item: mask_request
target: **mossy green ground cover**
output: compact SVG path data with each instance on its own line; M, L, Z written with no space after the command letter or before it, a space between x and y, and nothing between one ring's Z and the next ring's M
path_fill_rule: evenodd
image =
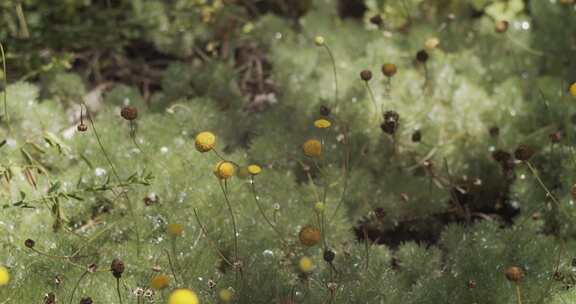
M166 303L174 289L188 288L204 303L573 303L576 201L574 140L576 100L573 93L576 14L573 1L410 0L400 1L183 1L128 0L47 2L10 0L0 3L0 40L6 52L0 133L0 263L11 277L0 271L0 303L80 303L90 297L94 303ZM385 63L394 64L397 72L381 71ZM211 132L216 138L200 136L200 132Z

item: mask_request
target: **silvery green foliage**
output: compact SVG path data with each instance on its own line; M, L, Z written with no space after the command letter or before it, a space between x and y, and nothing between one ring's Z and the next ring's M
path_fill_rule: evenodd
M209 40L219 41L215 29L229 21L228 16L244 16L244 9L226 6L203 11L198 1L121 1L134 24L121 29L118 37L144 38L160 52L172 56L159 78L160 86L146 98L139 87L118 83L97 91L82 76L60 66L40 71L40 82L13 81L6 90L11 125L2 120L0 158L0 263L9 267L14 279L8 288L0 287L0 302L39 303L47 292L54 292L61 303L68 301L87 264L96 263L101 271L87 275L78 285L72 303L89 294L96 303L117 303L116 281L107 270L112 259L119 257L127 264L121 290L125 303L136 303L135 288L147 288L155 269L172 277L171 288L187 287L197 292L204 303L217 302L217 290L233 286L237 303L286 303L292 296L297 303L507 303L516 302L516 286L504 277L505 268L514 265L524 268L526 277L520 285L524 303L568 303L573 296L574 275L572 261L575 210L570 188L574 182L573 99L565 93L568 82L573 80L571 54L574 11L569 6L545 1L531 1L526 8L522 1L471 1L475 9L485 9L486 15L473 19L466 17L471 8L459 1L367 1L364 21L339 18L334 1L316 1L295 27L293 19L270 14L242 23L232 32L235 49L254 45L265 51L271 102L258 109L247 106L253 101L241 81L247 66L236 67L232 56L199 58ZM199 153L194 146L194 135L207 129L216 134L219 153L241 167L257 162L264 168L253 184L242 170L226 185L237 225L243 272L241 279L221 257L234 257L232 225L220 184L212 172L220 158L214 153ZM491 158L493 150L512 152L521 143L538 148L529 165L515 162L515 180L507 182L501 166ZM325 243L305 248L297 240L301 226L319 224L314 205L325 194ZM397 234L398 243L385 245L358 241L365 232L354 227L375 227L389 233L408 227L408 235ZM380 131L381 110L393 110L400 114L400 126L393 138ZM313 161L303 156L301 144L310 137L324 141L323 158ZM332 127L323 131L312 127L322 104L332 108ZM327 48L314 46L314 35L322 35L336 60L339 99L335 100L334 74ZM80 11L93 9L89 2L53 7L64 16L79 16ZM414 59L430 37L438 37L441 46L428 50L430 57L425 66ZM399 66L389 91L379 68L388 61ZM119 117L121 107L128 103L139 108L139 117L133 124ZM90 101L90 116L82 114L89 132L76 132L80 103ZM375 74L369 85L375 94L376 110L358 73L367 68ZM297 265L301 256L310 256L317 267L311 274L301 275ZM183 224L184 236L173 239L165 233L167 223ZM494 33L494 19L507 19L510 23L507 34ZM367 21L374 13L384 14L385 27L378 29ZM324 250L329 247L337 256L331 265L323 260ZM565 139L551 145L548 134L561 130ZM521 211L513 218L501 217L503 207ZM38 253L23 246L27 238L35 239ZM40 2L30 16L47 15ZM431 234L429 244L415 238L414 234ZM415 130L423 131L419 144L410 139ZM30 27L40 26L43 19L30 17ZM155 301L163 303L167 293L158 292ZM488 129L499 126L499 136L491 136ZM8 17L10 33L18 29ZM410 19L407 32L397 30ZM457 15L447 20L445 9ZM73 18L69 25L85 23ZM208 25L198 20L213 18ZM274 224L270 228L262 213Z

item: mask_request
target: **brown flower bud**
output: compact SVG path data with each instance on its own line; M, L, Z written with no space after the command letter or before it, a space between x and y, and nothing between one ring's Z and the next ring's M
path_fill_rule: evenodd
M332 263L334 261L335 257L335 252L330 249L326 249L323 254L323 259L328 263Z
M379 26L381 26L383 23L383 18L379 14L371 17L369 21L373 24Z
M118 279L120 279L125 269L125 266L123 262L119 259L114 259L112 262L111 266L111 270L114 277Z
M509 22L504 20L499 20L501 21L497 21L495 25L495 31L498 33L504 33L508 30L509 24Z
M31 249L35 247L35 241L31 239L26 239L24 243L27 248L31 248Z
M467 283L467 285L469 289L473 289L476 288L476 284L477 285L475 280L469 280Z
M419 130L415 130L417 131L414 131L411 138L412 142L413 142L417 143L421 141L422 137L422 132Z
M384 63L382 67L382 73L387 77L393 77L397 72L397 68L395 64L391 63Z
M511 266L505 269L505 275L508 280L512 282L517 283L521 282L524 277L524 273L522 269L520 267L516 266Z
M400 118L398 113L394 111L386 111L384 114L384 121L380 126L383 131L384 132L391 135L395 134L398 128L399 124L399 118Z
M86 132L88 130L88 126L86 125L87 124L81 123L77 126L77 130L80 132Z
M137 119L138 115L138 111L136 107L132 106L123 106L121 110L121 117L129 121L133 121L133 120Z
M535 153L534 149L526 145L523 144L518 146L514 152L514 155L517 160L524 161L528 161Z
M425 63L427 62L429 58L429 54L424 50L421 50L417 52L416 57L417 61L422 62L420 63Z
M299 239L302 244L308 247L314 246L315 245L319 243L321 238L321 234L320 230L312 226L308 225L303 227L302 228L299 233Z
M363 70L362 72L361 70L360 76L363 81L370 81L372 78L372 72L369 70Z
M320 108L320 114L323 116L329 116L331 112L330 108L324 105L321 105Z
M82 298L80 301L80 304L92 304L93 302L93 300L89 297L84 297L86 298Z

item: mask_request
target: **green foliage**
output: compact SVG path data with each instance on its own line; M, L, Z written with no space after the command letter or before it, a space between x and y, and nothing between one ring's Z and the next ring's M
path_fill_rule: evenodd
M576 246L575 206L571 188L575 179L573 99L567 88L574 81L572 57L574 5L541 1L364 1L363 18L343 17L336 1L151 1L25 1L2 2L0 39L8 50L8 84L0 97L6 96L9 116L0 120L0 265L6 265L13 276L9 286L0 286L0 303L39 303L47 293L54 293L60 303L76 303L86 295L98 303L122 303L165 303L172 288L191 288L204 303L219 303L218 290L233 288L235 303L515 303L519 292L523 303L569 303L575 297L572 253ZM134 294L138 288L150 289L150 279L159 273L170 276L170 287L147 298ZM217 136L215 152L199 153L195 147L195 135L208 130ZM237 172L229 181L217 180L212 171L222 158L234 162ZM321 230L321 241L315 246L304 246L299 239L300 230L309 224ZM506 151L511 158L519 145L527 144L537 152L528 161L496 160ZM316 159L303 155L302 144L311 137L322 141L322 156ZM385 110L399 113L398 128L388 134L380 128ZM119 290L109 268L114 257L126 263ZM510 282L503 273L510 266L522 267L525 276L522 282ZM129 122L119 115L126 105L137 107L138 119ZM379 72L383 63L395 63L399 72L390 79ZM304 274L297 263L305 255L315 263L314 271ZM327 129L314 128L314 121L322 116L333 124ZM170 235L166 225L182 224L183 236ZM508 32L495 33L495 21L508 20ZM245 168L252 163L262 166L262 173L253 177ZM358 75L362 69L370 69L374 77L366 84ZM416 59L416 52L425 49L430 57L425 63ZM335 252L335 261L324 261L327 249ZM315 46L314 36L323 35L326 44ZM425 46L430 38L438 38L439 47ZM370 20L377 13L384 18L379 26ZM35 240L34 249L24 246L26 239ZM322 105L332 110L328 116L319 112ZM324 212L314 208L317 202L324 202ZM79 125L87 125L87 132L77 131ZM413 140L418 130L422 140Z

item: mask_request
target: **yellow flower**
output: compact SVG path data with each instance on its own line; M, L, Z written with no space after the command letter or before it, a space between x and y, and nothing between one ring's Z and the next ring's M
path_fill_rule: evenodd
M10 280L10 275L7 268L0 266L0 286L3 286L8 284Z
M197 150L202 153L207 152L211 150L215 147L216 140L216 136L213 133L209 132L201 132L196 136L195 141L195 145Z
M325 44L325 40L323 36L316 36L314 40L315 44L318 46L323 46Z
M219 297L221 301L227 303L231 301L233 297L233 292L229 289L223 289L219 291Z
M168 224L166 229L168 234L175 237L179 236L182 236L184 228L183 227L181 224L173 223L169 224Z
M192 291L188 289L177 289L171 292L168 300L168 304L199 304L199 300L196 294Z
M215 167L214 172L214 174L220 179L227 179L233 176L235 172L235 166L231 162L225 161L219 161Z
M254 27L254 24L251 22L249 22L243 25L245 26L242 27L242 31L245 33L249 33L253 31Z
M0 286L8 285L8 282L10 282L10 274L6 268L7 267L1 266L0 267Z
M322 145L319 140L313 139L308 139L303 145L303 151L306 156L313 157L318 157L321 155L322 149Z
M572 83L572 84L569 89L570 93L573 97L576 97L576 82Z
M299 263L299 268L302 272L307 273L311 272L315 267L313 262L311 258L305 256L305 257L300 258Z
M325 209L325 204L322 202L316 202L314 206L314 210L318 213L323 213Z
M250 174L253 175L259 175L257 174L261 173L262 169L260 166L253 164L254 165L249 165L247 169Z
M154 276L151 280L150 285L152 288L157 289L163 289L169 286L170 280L170 278L166 275L162 274L160 275Z
M331 126L331 122L329 120L325 119L319 119L314 122L314 125L316 128L323 129L329 128Z

